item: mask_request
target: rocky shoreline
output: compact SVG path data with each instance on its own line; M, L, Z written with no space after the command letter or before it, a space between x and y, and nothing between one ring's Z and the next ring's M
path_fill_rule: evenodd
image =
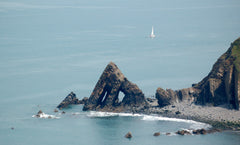
M75 93L71 93L56 107L61 109L73 104L84 104L83 111L121 112L151 114L157 114L165 117L187 119L207 123L211 125L215 128L226 130L236 130L240 131L240 113L239 109L240 99L240 38L239 38L233 42L230 47L217 61L208 75L203 80L196 84L193 84L192 87L178 90L166 89L158 88L155 94L155 98L146 98L143 92L138 86L127 79L116 65L112 61L107 65L99 79L94 89L89 98L85 98L81 100L77 100ZM125 94L121 102L119 99L119 91Z
M175 103L171 105L166 106L162 108L157 106L152 106L149 108L144 110L138 109L134 110L133 112L141 113L146 114L156 114L164 117L175 118L192 120L209 124L214 128L224 130L240 131L240 111L236 110L230 110L226 108L222 107L204 106L195 104L187 101L184 101L179 103Z

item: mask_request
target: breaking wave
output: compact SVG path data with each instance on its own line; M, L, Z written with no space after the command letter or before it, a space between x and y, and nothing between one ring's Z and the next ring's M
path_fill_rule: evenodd
M43 113L42 113L38 115L34 115L31 117L38 118L42 118L47 119L45 118L50 119L57 119L61 118L54 115L51 115Z
M174 118L163 117L159 116L151 115L138 114L128 113L119 113L107 112L103 112L91 111L86 115L89 117L111 117L118 116L135 117L139 117L140 120L147 121L167 121L182 122L191 124L190 127L190 128L199 129L203 128L208 129L206 128L211 128L211 125L204 123L191 120L182 119Z
M89 117L106 117L121 116L134 116L132 117L137 116L143 116L141 114L137 114L127 113L120 113L106 112L102 112L90 111L89 114L86 115Z
M182 122L191 124L190 127L191 128L197 129L206 128L204 129L209 128L211 128L211 125L204 123L191 120L184 119L172 118L157 116L148 115L144 115L142 119L142 120L151 121L158 121L156 120L163 121L167 121Z

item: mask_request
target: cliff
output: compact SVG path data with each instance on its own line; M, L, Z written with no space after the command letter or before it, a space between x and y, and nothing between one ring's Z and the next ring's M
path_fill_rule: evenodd
M211 71L202 81L195 85L193 86L196 88L200 90L201 90L197 98L197 103L200 104L212 103L215 106L224 104L228 104L229 108L239 109L239 105L240 97L239 93L240 89L239 84L240 86L240 70L239 72L240 66L240 38L239 38L233 42L230 47L217 61L213 66L213 67Z
M148 105L142 92L138 87L136 84L134 84L127 79L113 62L110 62L105 69L97 83L91 95L86 103L83 108L84 111L88 110L109 111L113 111L117 112L129 110L136 107L143 107ZM125 96L124 97L122 101L119 101L119 97L118 99L119 92L123 92Z
M239 38L233 42L230 47L217 61L213 66L212 70L210 72L203 80L196 84L195 84L190 88L174 91L169 89L165 90L158 88L156 92L156 97L158 100L160 106L165 106L172 103L188 99L193 101L198 104L204 105L207 104L211 104L215 106L227 104L229 108L234 109L239 109L240 97L240 38Z

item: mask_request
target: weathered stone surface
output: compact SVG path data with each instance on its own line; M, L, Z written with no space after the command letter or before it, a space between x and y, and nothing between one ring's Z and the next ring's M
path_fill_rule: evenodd
M75 95L72 91L71 93L56 107L60 109L68 107L68 105L76 104L80 104L80 103L78 99L77 97L76 99L76 93Z
M239 38L233 42L227 52L222 55L213 66L211 72L203 80L196 84L193 84L191 88L183 89L175 91L169 89L165 90L159 87L156 92L156 97L158 101L159 106L161 107L172 104L172 103L181 101L185 100L194 101L195 103L203 105L208 104L216 106L221 105L227 104L231 108L239 110L240 98L240 38Z
M78 103L80 104L84 104L88 101L88 97L84 97L81 101L80 99Z
M156 98L158 99L158 103L160 107L162 107L175 103L185 100L193 101L195 95L197 91L193 88L188 88L174 91L170 89L167 89L165 90L161 88L158 88L156 92Z
M212 104L215 106L219 105L228 104L229 108L239 109L240 93L239 95L240 87L239 89L240 83L240 70L240 38L237 39L237 40L233 42L227 52L222 55L213 66L213 67L210 73L200 82L194 86L196 88L200 90L201 90L197 98L197 103L200 104Z
M135 107L144 106L148 105L145 99L144 95L137 85L131 82L125 77L114 63L110 62L105 69L97 83L91 95L86 103L83 108L84 111L89 110L113 111L115 111L119 112L125 110L126 108L130 108ZM124 97L121 103L118 98L119 92L123 92L125 96Z

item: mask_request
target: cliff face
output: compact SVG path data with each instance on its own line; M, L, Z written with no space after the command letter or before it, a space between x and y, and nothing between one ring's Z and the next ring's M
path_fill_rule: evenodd
M147 105L144 95L137 85L131 82L125 77L114 63L110 62L105 69L103 73L97 83L89 99L84 106L83 111L90 110L111 111L123 111L127 108L138 107ZM120 91L124 93L124 97L122 101L120 103L118 96Z
M240 71L239 73L240 65L240 38L239 38L231 44L230 48L227 51L227 52L222 55L213 66L213 67L210 73L200 82L196 85L194 87L200 90L201 90L200 93L197 98L197 103L202 104L211 103L216 106L224 104L228 104L230 108L239 109L239 103L240 99L239 92L239 79Z
M227 52L222 55L213 66L213 67L209 74L201 81L197 84L194 84L191 88L174 91L170 90L164 90L159 87L155 95L158 99L160 107L170 103L184 100L184 98L193 98L191 100L195 100L196 103L204 105L207 104L211 104L215 106L220 105L227 104L230 108L239 109L240 97L240 42L240 38L239 38L233 42ZM161 103L163 99L166 103Z

